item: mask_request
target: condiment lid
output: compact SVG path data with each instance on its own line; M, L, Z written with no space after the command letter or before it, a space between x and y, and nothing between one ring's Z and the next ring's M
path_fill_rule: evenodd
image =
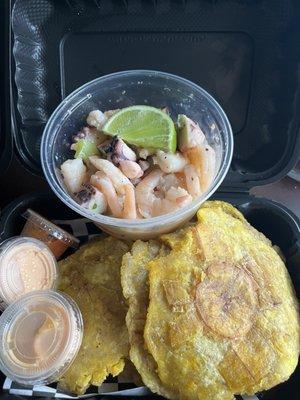
M47 246L42 242L34 238L24 237L13 237L0 244L0 307L3 308L25 294L32 291L39 290L47 290L55 288L58 275L57 262L54 256Z
M27 209L22 215L24 218L38 226L45 231L50 235L62 241L73 248L77 248L80 242L77 238L72 235L56 225L45 218L36 212L31 209Z
M57 380L60 376L64 374L76 356L81 345L83 333L83 322L81 313L75 302L68 296L60 292L48 291L36 291L26 295L7 307L0 318L0 368L7 377L21 384L28 385L47 384Z

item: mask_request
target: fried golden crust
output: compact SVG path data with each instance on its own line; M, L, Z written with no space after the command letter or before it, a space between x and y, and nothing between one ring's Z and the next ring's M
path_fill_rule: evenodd
M110 237L94 241L82 247L72 255L59 263L60 281L58 289L68 294L76 301L82 313L84 324L84 333L82 345L76 358L66 373L60 380L60 387L71 392L79 394L84 393L89 385L100 385L109 374L118 375L124 368L125 358L128 354L129 348L128 335L125 322L127 307L123 298L120 280L120 268L123 256L129 249L129 245L120 240Z
M145 342L157 365L159 377L164 384L179 392L179 399L232 399L235 394L251 394L271 387L287 379L297 366L299 352L299 324L298 303L287 271L283 262L266 237L253 228L235 208L224 202L208 202L199 210L197 227L191 227L179 241L170 238L166 234L162 239L173 247L170 253L162 259L158 257L149 263L150 300L144 334Z
M124 255L121 270L121 279L124 296L128 302L129 309L126 318L126 322L129 334L130 346L130 358L141 376L145 384L154 392L171 399L176 398L175 394L169 388L162 384L156 372L157 365L154 360L145 347L143 337L143 332L147 314L147 310L149 299L148 276L147 263L159 255L162 256L168 252L168 249L159 242L152 240L145 242L138 240L134 244L130 252Z

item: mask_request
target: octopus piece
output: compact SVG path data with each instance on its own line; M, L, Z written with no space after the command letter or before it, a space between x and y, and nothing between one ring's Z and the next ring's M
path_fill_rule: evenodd
M101 214L107 211L107 202L105 197L103 193L95 187L92 185L88 183L87 183L83 185L81 190L77 193L76 192L75 198L80 205L85 208L94 212L96 212Z

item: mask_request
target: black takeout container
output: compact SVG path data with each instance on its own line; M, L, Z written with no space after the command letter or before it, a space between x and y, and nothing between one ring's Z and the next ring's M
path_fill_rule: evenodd
M7 18L2 18L0 24L0 49L1 53L0 72L0 179L4 174L8 167L12 156L12 144L11 125L9 115L10 115L9 92L10 88L9 71L10 64L9 53L9 26L10 20ZM5 3L0 1L0 17L5 15Z
M230 171L215 197L232 203L242 211L251 224L264 233L282 250L298 296L300 291L300 220L290 211L281 205L266 199L258 199L249 195L249 188L280 179L294 166L300 154L300 108L299 87L300 35L300 2L289 0L267 1L233 0L60 0L2 0L0 9L5 21L1 27L9 65L1 70L1 83L7 96L4 104L1 95L0 167L7 165L11 152L11 135L5 135L5 145L1 144L3 128L7 132L12 117L11 128L19 158L27 169L36 174L42 174L39 154L42 131L51 113L63 98L75 89L88 81L111 72L130 69L154 69L178 74L195 82L212 94L225 110L233 128L235 147ZM20 233L24 223L21 214L29 207L52 219L70 219L76 215L51 194L34 193L16 199L3 210L0 226L1 240ZM264 400L297 399L300 392L299 366L289 381L259 395Z
M272 240L273 244L279 246L286 258L286 264L297 293L299 299L300 297L300 247L299 232L300 228L299 219L293 213L283 206L270 200L257 198L244 194L217 193L214 197L216 199L227 201L233 204L242 212L250 223ZM27 208L31 208L51 219L70 220L79 216L63 204L54 194L44 193L33 193L21 197L12 202L3 210L3 214L0 223L0 238L3 240L20 233L25 221L22 215ZM266 391L258 395L259 399L266 400L297 400L300 387L300 382L299 378L300 370L300 364L297 369L288 381L268 391ZM0 386L3 381L5 377L0 372ZM16 400L14 396L10 395L11 400ZM134 396L127 396L127 398L134 398Z

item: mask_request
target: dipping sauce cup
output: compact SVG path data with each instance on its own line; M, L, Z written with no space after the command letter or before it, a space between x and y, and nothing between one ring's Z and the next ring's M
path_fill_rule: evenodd
M59 259L64 252L70 247L76 249L79 245L79 240L72 235L67 232L45 218L36 212L30 209L29 209L22 215L27 221L21 233L22 237L23 236L33 237L45 243L50 249L56 258Z
M68 296L59 292L49 291L35 291L24 296L6 308L0 318L0 368L3 373L12 380L24 385L42 385L56 381L63 375L76 356L81 345L83 332L83 323L80 311L75 302Z
M14 237L5 241L0 244L0 308L3 309L10 304L25 294L37 290L44 290L55 289L58 275L56 259L48 247L42 242L34 238L26 237Z

